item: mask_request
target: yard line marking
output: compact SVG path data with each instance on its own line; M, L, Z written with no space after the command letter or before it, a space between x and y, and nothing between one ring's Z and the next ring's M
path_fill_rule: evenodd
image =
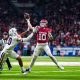
M33 65L38 66L56 66L55 63L51 62L35 62L35 64ZM66 66L80 66L80 62L57 62L61 65ZM12 65L18 65L18 62L11 62ZM24 65L29 65L31 63L29 62L24 62Z
M46 70L42 71L44 70L38 71L39 70L36 71L34 70L30 72L35 73L37 73L42 72L40 73L51 72L78 72L79 71L80 73L80 70L69 70L65 71L59 70L60 71L54 70L56 71L52 70L54 71L44 71ZM9 73L19 72L21 71L12 71ZM4 70L4 72L10 72L5 70Z

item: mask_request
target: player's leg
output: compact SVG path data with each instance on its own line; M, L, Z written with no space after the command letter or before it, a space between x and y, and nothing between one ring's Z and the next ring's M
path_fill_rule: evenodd
M0 71L4 70L3 69L3 66L4 62L3 64L5 57L4 59L5 55L3 52L1 55L0 53Z
M51 59L57 66L59 68L62 70L64 69L64 67L60 65L59 65L57 60L51 53L50 49L48 45L47 44L44 48L44 49L47 54Z
M23 68L23 63L21 58L20 55L18 55L15 51L11 51L13 52L9 53L9 56L15 59L17 59L21 69L22 73L25 71L24 66Z
M37 45L33 53L32 59L29 67L31 69L35 62L37 58L41 51L41 46L39 46Z
M2 70L1 59L2 61L1 53L0 55L0 71Z
M1 56L0 63L0 70L3 70L4 63L5 63L8 56L7 54L3 52Z
M28 69L26 69L26 72L29 72L31 71L32 67L34 64L37 58L41 51L41 46L39 46L37 45L33 53L32 59L30 65ZM26 74L28 73L24 73Z
M11 70L12 68L12 66L8 57L6 60L7 66L8 64L8 69Z

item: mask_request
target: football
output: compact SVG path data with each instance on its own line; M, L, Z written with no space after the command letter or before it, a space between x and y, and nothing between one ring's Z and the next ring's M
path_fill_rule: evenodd
M29 19L30 17L31 16L27 13L25 13L24 16L25 19Z

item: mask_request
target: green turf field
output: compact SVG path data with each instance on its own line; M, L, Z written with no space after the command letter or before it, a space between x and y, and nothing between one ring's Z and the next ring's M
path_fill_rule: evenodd
M56 66L35 66L33 67L31 72L27 75L24 75L22 74L18 65L13 65L13 67L11 71L9 71L5 63L4 69L1 73L0 71L0 80L80 80L80 67L78 66L65 66L65 69L63 71L59 70ZM80 62L80 57L55 57L57 58L59 62ZM43 61L47 62L51 62L51 60L47 57L40 57L36 60L39 62L39 61L42 62L40 61L45 62ZM25 57L24 59L23 57L23 62L30 62L31 58L32 57ZM17 61L13 59L9 59L12 61L10 62L15 62ZM25 64L25 68L26 68L30 65Z

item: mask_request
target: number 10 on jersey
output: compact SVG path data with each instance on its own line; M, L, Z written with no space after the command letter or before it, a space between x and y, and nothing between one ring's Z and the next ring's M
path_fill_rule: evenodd
M39 33L39 40L46 40L46 35L47 37L46 33Z

